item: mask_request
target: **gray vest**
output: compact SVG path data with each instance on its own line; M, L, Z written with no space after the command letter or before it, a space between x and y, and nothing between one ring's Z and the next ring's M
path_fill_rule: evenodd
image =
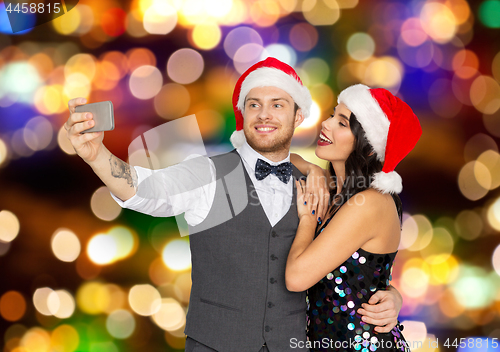
M256 192L238 153L234 151L213 157L217 175L217 182L215 198L207 218L199 225L190 228L190 245L192 257L192 287L186 325L185 334L201 343L221 352L258 352L265 341L270 352L293 351L308 351L308 349L291 348L291 340L306 341L306 307L305 292L290 292L285 287L285 267L288 254L298 226L295 185L290 209L276 225L272 227L261 205ZM294 167L293 176L298 179L302 174Z

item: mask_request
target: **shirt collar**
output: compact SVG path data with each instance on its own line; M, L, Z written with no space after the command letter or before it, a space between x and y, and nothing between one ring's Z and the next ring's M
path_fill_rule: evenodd
M243 145L239 148L237 150L243 160L251 167L252 171L255 171L255 168L258 157L259 158L267 162L271 165L276 165L280 164L284 162L290 162L290 151L286 158L278 162L274 162L268 159L256 151L245 141Z

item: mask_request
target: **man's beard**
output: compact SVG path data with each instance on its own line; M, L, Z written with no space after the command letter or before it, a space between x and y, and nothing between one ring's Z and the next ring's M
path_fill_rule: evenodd
M272 140L264 141L251 133L245 133L246 140L250 147L252 147L255 151L263 153L271 153L280 152L284 150L288 151L290 147L294 131L293 126L282 131L281 135L277 136ZM253 130L254 126L248 127Z

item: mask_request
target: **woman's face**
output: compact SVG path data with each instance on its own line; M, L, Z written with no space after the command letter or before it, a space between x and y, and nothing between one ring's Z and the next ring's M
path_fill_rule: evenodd
M332 163L339 162L345 162L354 149L355 138L351 130L349 118L350 118L351 112L342 102L334 108L334 114L324 121L322 123L322 127L316 149L315 153L320 159L331 161Z

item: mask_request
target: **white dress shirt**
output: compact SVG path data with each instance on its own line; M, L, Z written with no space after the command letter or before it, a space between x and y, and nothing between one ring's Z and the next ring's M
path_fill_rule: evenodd
M122 207L157 217L171 217L183 213L187 223L192 226L198 225L207 217L215 196L215 181L216 173L214 163L207 157L193 155L188 158L188 163L182 162L173 166L158 170L152 170L134 165L137 174L138 188L136 194L124 202L111 193L112 198ZM293 195L293 178L290 178L286 184L279 180L275 175L271 174L264 179L259 181L255 176L255 168L258 157L272 165L277 165L283 162L290 161L290 154L283 160L279 162L273 162L264 157L252 148L246 142L237 151L241 157L246 170L255 187L260 202L271 225L275 226L288 211L290 207ZM257 202L249 195L249 202Z

